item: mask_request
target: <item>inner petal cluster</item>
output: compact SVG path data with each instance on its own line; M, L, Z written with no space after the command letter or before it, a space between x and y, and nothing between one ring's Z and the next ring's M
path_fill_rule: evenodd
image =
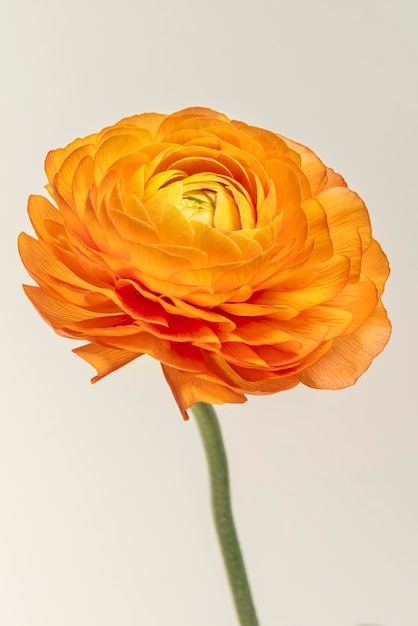
M187 219L201 222L213 226L214 222L214 217L217 193L215 191L204 189L201 190L197 189L188 191L186 188L180 203L180 210Z

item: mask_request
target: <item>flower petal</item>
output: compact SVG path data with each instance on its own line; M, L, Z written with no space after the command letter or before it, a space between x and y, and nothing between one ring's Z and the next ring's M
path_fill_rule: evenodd
M368 368L375 357L383 350L391 334L391 326L382 303L379 303L375 310L364 324L356 331L350 335L335 339L329 352L314 365L300 373L300 379L305 385L320 389L341 389L353 385Z
M184 419L188 421L187 409L197 402L204 402L217 404L232 403L243 403L247 401L244 395L236 392L227 386L202 379L197 376L172 368L162 364L162 370L182 414Z
M112 348L100 345L96 343L91 343L71 350L76 354L82 358L95 368L97 372L96 376L92 378L91 382L94 383L142 355L138 353L134 353L121 349Z

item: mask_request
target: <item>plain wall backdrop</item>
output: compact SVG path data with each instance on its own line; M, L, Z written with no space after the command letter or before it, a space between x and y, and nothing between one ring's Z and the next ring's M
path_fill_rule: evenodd
M394 327L390 345L354 387L340 392L315 391L301 386L289 392L218 408L230 461L234 508L261 626L415 626L418 622L418 422L416 396L417 304L417 4L411 0L338 0L230 1L105 1L17 0L3 4L0 28L1 97L0 101L2 332L0 439L0 626L233 626L237 624L211 520L205 462L194 422L183 423L157 363L145 356L92 387L92 369L69 351L76 343L56 336L25 299L20 283L30 281L17 255L16 238L21 229L32 233L26 213L27 195L44 193L43 159L48 151L143 110L170 113L192 104L215 108L234 118L273 130L309 146L362 196L369 209L374 233L391 261L392 272L384 299Z

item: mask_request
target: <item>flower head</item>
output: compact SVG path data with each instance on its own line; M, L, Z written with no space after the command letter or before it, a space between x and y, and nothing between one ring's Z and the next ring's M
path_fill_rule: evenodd
M198 400L211 403L245 402L245 394L270 394L294 387L300 382L315 388L338 389L353 384L382 349L390 336L390 324L380 298L389 272L386 257L372 235L367 209L358 195L349 189L341 176L325 166L311 150L277 134L228 119L225 115L205 108L190 108L170 115L144 114L127 118L99 132L48 153L46 160L47 189L56 206L43 196L30 196L28 209L37 239L22 233L18 242L22 260L38 287L25 286L26 293L40 314L61 335L90 342L73 350L97 369L96 381L144 353L158 359L182 413Z

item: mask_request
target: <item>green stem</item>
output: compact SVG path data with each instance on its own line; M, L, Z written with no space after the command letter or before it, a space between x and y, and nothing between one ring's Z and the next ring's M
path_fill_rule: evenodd
M220 427L213 407L209 404L200 402L192 405L191 410L196 420L202 439L207 459L210 477L212 507L215 524L232 593L241 626L258 626L258 622L245 569L244 563L232 515L227 460Z

